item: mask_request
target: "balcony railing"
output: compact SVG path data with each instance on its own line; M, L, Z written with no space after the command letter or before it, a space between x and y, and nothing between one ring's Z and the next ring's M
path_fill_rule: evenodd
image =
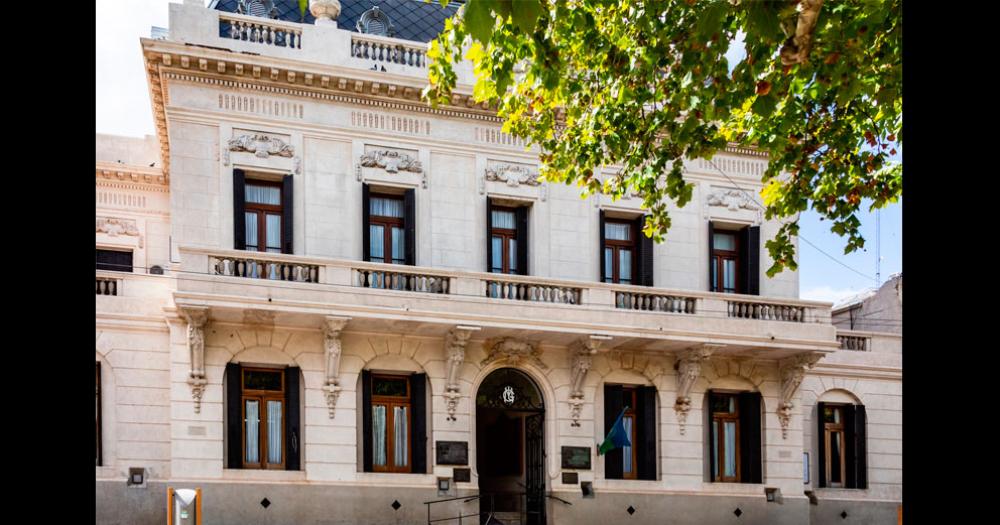
M735 318L781 321L794 322L805 322L806 313L804 307L800 306L779 303L768 300L764 301L727 300L727 316Z
M505 277L494 277L481 280L485 290L485 296L490 298L538 302L560 303L577 305L581 303L582 289L577 287L555 285L542 282L533 282L528 279L512 280L511 276Z
M629 291L615 292L615 307L623 309L689 314L696 314L697 297L692 296L670 295Z
M105 295L116 296L119 294L119 290L121 286L121 279L112 278L97 276L96 279L96 295Z
M370 35L351 34L351 56L359 59L371 60L377 64L397 64L421 69L426 67L426 45L384 37L378 37Z
M268 257L267 254L248 255L255 252L242 252L249 254L244 256L224 257L213 257L210 263L210 268L215 275L219 275L250 278L315 283L319 283L319 269L317 265L297 263L281 258Z
M837 339L840 344L840 348L844 350L865 351L871 351L871 343L870 345L871 338L868 336L844 335L838 334Z
M265 18L219 12L219 29L220 37L257 43L264 45L297 49L302 49L302 25L284 22Z
M398 266L392 266L392 270L373 268L352 268L352 284L359 287L379 289L444 294L450 294L450 278L442 275L408 271Z

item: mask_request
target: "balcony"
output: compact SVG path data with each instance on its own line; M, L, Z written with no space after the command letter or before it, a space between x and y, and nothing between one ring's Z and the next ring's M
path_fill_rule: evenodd
M103 319L118 318L122 319L147 317L151 319L162 319L162 308L168 303L174 280L168 275L149 275L149 274L96 270L96 312L99 320Z
M778 358L806 351L831 352L839 347L830 318L830 304L818 302L509 275L264 253L182 247L175 300L178 306L209 306L214 318L240 322L246 309L266 311L277 321L291 325L314 326L325 315L347 316L374 330L385 330L387 326L417 334L439 334L455 324L475 325L501 333L518 333L560 345L582 335L606 335L628 344L629 348L655 350L679 349L702 343L718 344L727 352Z
M840 350L864 352L889 353L902 354L902 336L898 334L882 332L874 332L837 329L837 338Z

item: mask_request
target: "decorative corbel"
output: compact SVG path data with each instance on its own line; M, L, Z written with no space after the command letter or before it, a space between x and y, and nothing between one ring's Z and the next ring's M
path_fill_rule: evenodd
M697 348L684 351L678 354L676 366L677 374L677 395L674 408L678 418L680 434L684 436L686 428L686 420L691 404L690 393L693 386L702 373L702 364L714 351L715 347L711 345L704 345Z
M448 364L445 394L449 421L456 421L455 413L461 396L458 380L459 371L464 362L466 346L473 332L472 327L455 327L448 331L445 342L445 350Z
M333 420L336 404L341 388L339 384L339 369L342 352L340 335L350 318L326 316L323 327L326 370L323 388L327 401L329 418Z
M783 439L787 439L787 432L791 417L791 413L794 406L794 398L805 376L806 371L811 368L821 359L822 355L815 353L796 355L779 361L779 370L781 381L781 400L778 406L778 415L782 430Z
M191 386L195 413L200 413L201 400L207 384L204 362L204 329L208 316L208 308L201 307L180 308L180 312L188 325L188 342L190 361L190 370L187 382Z
M583 386L587 373L592 366L594 356L603 342L601 339L588 338L577 341L573 349L572 359L571 382L572 388L569 401L572 421L571 426L576 427L580 426L579 420L584 402Z

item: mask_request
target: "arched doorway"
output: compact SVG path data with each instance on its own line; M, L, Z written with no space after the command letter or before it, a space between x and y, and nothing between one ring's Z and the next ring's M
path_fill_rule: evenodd
M500 368L489 374L480 385L476 398L477 444L477 468L480 493L487 496L481 499L482 523L486 523L492 497L496 520L490 523L517 523L529 525L542 525L546 523L545 509L544 440L544 403L540 389L528 375L514 368Z

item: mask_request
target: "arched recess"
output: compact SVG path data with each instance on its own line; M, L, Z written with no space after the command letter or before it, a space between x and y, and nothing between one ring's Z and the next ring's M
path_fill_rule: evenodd
M816 402L833 403L842 403L847 404L862 405L864 404L858 396L848 390L839 388L834 388L826 391L816 398Z
M816 477L810 476L810 482L813 487L864 489L868 488L867 439L867 417L866 408L861 398L848 389L834 387L826 390L816 398L808 413L807 424L811 431L809 450L811 451L810 470ZM829 440L839 434L842 439L842 466L835 468L833 456L827 463ZM839 481L831 477L836 483L826 484L827 470L840 472ZM829 410L826 419L823 414Z
M101 465L96 468L110 470L115 467L117 458L116 449L117 441L116 437L117 433L116 394L117 390L114 370L111 364L105 357L106 347L103 352L99 348L95 353L95 361L100 364L100 392L101 420L100 424L101 430Z
M764 459L764 450L767 444L765 438L767 434L766 416L767 412L766 400L760 388L764 381L761 373L755 373L755 365L747 366L743 363L719 360L714 367L706 367L707 371L700 381L706 382L702 395L692 397L692 405L700 404L702 428L702 446L703 480L710 483L713 479L712 465L713 437L713 415L713 409L709 400L711 394L737 394L737 412L741 415L737 418L739 441L738 452L741 483L761 482L767 478L767 463ZM758 405L755 423L746 419L745 407L740 405L753 400L743 398L746 393L756 393ZM754 424L759 428L757 440L747 439L746 430ZM748 468L757 468L760 481L747 481L749 475L752 480L755 476L748 472ZM748 446L752 446L757 455L756 459L743 457L748 453Z

